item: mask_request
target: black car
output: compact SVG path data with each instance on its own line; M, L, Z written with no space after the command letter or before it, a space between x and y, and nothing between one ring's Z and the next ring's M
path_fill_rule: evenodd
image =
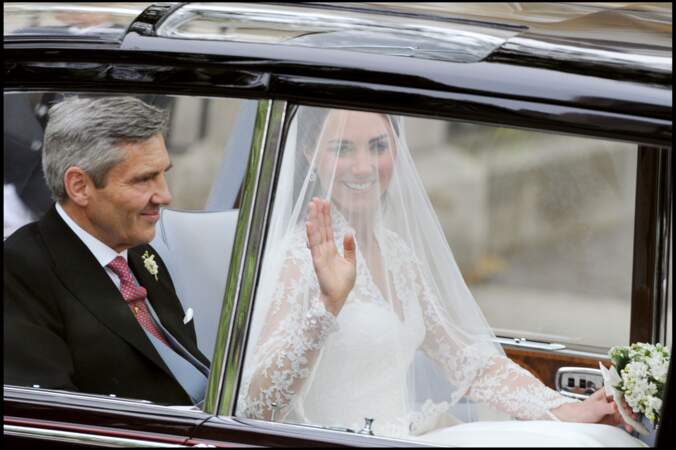
M599 362L609 366L608 348L638 342L672 344L672 4L530 3L478 4L390 3L318 3L312 3L4 4L5 239L20 226L38 218L52 204L40 171L40 151L48 106L67 96L133 95L171 110L171 124L167 144L174 166L169 180L175 200L164 212L153 245L167 264L189 320L195 319L199 349L212 360L206 398L200 406L174 406L107 394L59 391L39 386L4 385L4 440L8 445L193 446L407 446L425 443L371 434L368 419L362 430L330 424L302 424L252 419L237 414L237 400L271 215L277 187L284 180L283 149L297 105L379 112L402 116L419 173L465 279L507 355L562 395L584 400L603 385ZM672 405L664 401L661 427L641 440L660 446L670 438ZM487 420L505 419L488 411Z

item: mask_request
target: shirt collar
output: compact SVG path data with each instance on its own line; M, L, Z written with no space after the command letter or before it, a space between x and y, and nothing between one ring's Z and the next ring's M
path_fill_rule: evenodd
M69 227L87 247L97 260L101 266L105 267L117 257L121 256L127 261L127 251L126 249L120 253L118 253L107 245L100 241L78 225L65 211L57 201L56 206L56 210L60 216Z

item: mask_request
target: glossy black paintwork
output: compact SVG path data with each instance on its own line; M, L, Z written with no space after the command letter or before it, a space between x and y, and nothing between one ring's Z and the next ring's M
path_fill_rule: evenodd
M184 413L166 408L159 409L146 402L111 402L106 397L87 396L77 397L70 395L63 397L56 395L46 395L40 391L23 389L18 392L4 389L3 412L5 424L20 424L20 419L35 418L41 420L58 422L64 425L73 424L84 429L88 427L107 427L114 429L127 430L173 436L182 441L193 433L193 429L209 417L207 414Z
M457 64L434 61L413 61L407 66L398 58L348 54L350 58L342 58L344 51L332 56L314 49L289 49L281 60L279 48L270 45L248 44L236 47L231 44L138 37L127 41L129 50L27 49L20 45L5 47L5 87L19 89L102 90L122 88L138 92L280 98L312 104L368 109L378 105L379 110L452 118L462 120L579 134L667 146L671 141L671 88L600 79L548 70L493 63ZM159 52L162 44L181 44L172 51ZM272 46L278 58L271 57ZM202 51L207 54L185 53Z
M154 4L146 8L130 25L127 32L134 32L142 35L151 36L156 35L156 30L163 20L164 20L175 11L183 6L186 3L177 2L173 4L167 3L160 3Z
M215 62L254 65L262 70L289 75L312 76L345 81L357 81L416 89L488 95L492 97L539 101L546 103L566 105L660 118L669 118L672 104L670 80L662 84L646 81L629 80L625 82L599 77L585 70L573 72L575 64L571 64L571 73L562 71L566 64L555 67L541 68L518 65L519 58L498 62L460 63L362 53L338 50L275 45L271 44L218 41L201 41L140 36L130 32L124 40L120 49L152 52L157 55L163 53L199 54Z
M671 147L671 77L634 71L623 74L587 64L555 62L500 50L483 62L467 64L433 61L261 44L193 41L151 37L169 9L160 7L155 14L149 9L133 23L122 43L67 39L5 38L4 76L6 90L117 91L284 99L311 104L381 110L608 138ZM58 402L36 391L5 393L4 406L5 424L16 418L36 418L83 427L101 427L189 439L186 443L249 444L280 446L359 445L361 437L348 435L327 440L326 435L309 429L297 434L279 434L228 418L218 418L203 414L186 414L153 408L141 403L111 406L107 399L82 399ZM632 340L650 341L650 315L651 301L657 293L654 274L660 237L655 230L656 221L665 221L671 204L670 172L665 172L672 150L643 147L639 155L632 323ZM662 182L655 181L659 172Z
M655 323L659 323L661 312L657 307L657 298L665 293L661 280L666 276L669 269L669 242L668 235L670 228L673 201L672 184L672 148L660 148L640 146L638 154L634 236L631 318L631 327L630 342L657 342Z
M252 426L232 418L222 418L199 412L183 412L165 408L160 409L146 402L127 402L112 404L106 397L89 396L77 398L69 394L67 398L45 395L40 391L23 389L19 392L4 390L4 425L40 426L53 429L140 439L173 444L192 444L205 443L221 446L252 445L291 447L362 446L369 445L402 446L403 442L383 438L375 440L354 434L341 433L328 436L322 431L299 427L294 431L275 431L265 424ZM11 438L18 446L35 442L22 438Z
M488 57L487 61L504 63L512 65L519 65L534 68L539 68L575 74L584 73L588 75L602 79L645 84L649 82L659 86L670 86L672 81L672 73L661 73L627 65L623 67L609 64L596 64L592 62L576 61L570 61L563 64L559 61L520 51L516 48L502 47Z

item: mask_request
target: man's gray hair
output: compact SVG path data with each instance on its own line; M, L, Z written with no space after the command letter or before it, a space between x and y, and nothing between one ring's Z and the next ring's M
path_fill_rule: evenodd
M167 129L169 118L168 112L145 103L141 100L133 97L115 97L87 98L69 97L49 108L49 119L45 130L42 160L43 173L53 198L58 202L68 199L64 184L64 176L67 169L75 165L85 171L92 179L97 188L104 187L108 171L126 158L126 152L119 146L128 143L143 142L158 134L164 134Z

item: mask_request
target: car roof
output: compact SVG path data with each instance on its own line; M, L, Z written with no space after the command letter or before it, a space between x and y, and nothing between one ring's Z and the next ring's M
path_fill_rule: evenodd
M518 4L483 6L468 4L314 3L160 3L151 5L135 18L120 39L96 40L86 36L4 35L5 50L18 62L7 73L20 85L45 85L47 80L39 77L32 61L59 58L74 62L98 62L99 81L115 76L163 80L152 87L159 94L169 88L209 95L213 93L277 98L306 103L370 109L377 103L380 110L414 115L446 117L519 126L537 123L539 127L566 130L604 136L616 136L615 128L638 129L636 125L609 125L616 121L637 120L647 124L637 139L643 142L670 142L672 105L671 5L594 4L593 8L575 3L558 5ZM92 83L91 70L84 73L75 67L60 81L76 87L78 76L85 76L81 81ZM145 67L111 71L109 64L143 60ZM545 117L530 110L534 103L557 123L545 125ZM590 123L586 113L606 114ZM37 78L27 81L26 75L35 73Z
M158 35L186 39L215 39L245 42L272 42L282 45L303 46L462 62L475 62L486 59L507 60L531 59L540 64L559 61L589 62L606 67L619 78L637 72L655 72L670 82L672 67L672 3L351 3L317 3L289 4L267 3L169 3L156 13ZM94 35L101 40L120 40L131 18L148 4L118 3L103 5L75 3L67 4L14 3L5 6L5 38L25 34L48 37L58 32L63 38L63 31L48 20L58 10L84 15L119 14L114 28L89 27L72 37L88 38ZM8 15L31 15L32 26L29 32L8 25ZM209 18L214 33L198 23L196 33L190 26Z

